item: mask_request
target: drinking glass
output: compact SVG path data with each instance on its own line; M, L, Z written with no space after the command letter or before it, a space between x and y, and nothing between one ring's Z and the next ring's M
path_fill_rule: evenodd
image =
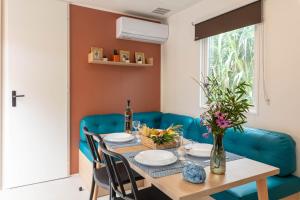
M179 147L183 145L183 131L179 131L177 132L178 134L178 147Z
M185 151L183 143L183 133L184 132L180 131L178 133L177 149L178 156L180 161L184 161L185 159Z
M141 125L140 121L133 121L132 124L135 131L137 131L141 126Z
M138 131L141 127L141 122L139 121L133 121L132 124L134 130L134 134L136 135L137 138L138 132Z

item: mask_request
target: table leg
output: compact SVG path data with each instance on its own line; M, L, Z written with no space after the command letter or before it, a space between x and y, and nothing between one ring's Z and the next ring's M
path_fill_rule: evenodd
M268 194L267 179L265 178L263 179L259 179L261 180L256 181L257 188L258 198L260 200L268 200L269 198L268 199Z
M98 184L95 185L94 193L93 200L97 200L99 189L100 188L96 185Z

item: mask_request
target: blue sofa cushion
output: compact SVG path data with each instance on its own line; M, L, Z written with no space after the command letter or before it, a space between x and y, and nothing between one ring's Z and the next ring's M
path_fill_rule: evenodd
M163 114L161 120L160 129L166 129L171 125L182 125L183 133L185 135L187 134L188 130L188 129L193 122L194 119L191 117L183 115L180 115L168 113L167 114Z
M91 162L93 161L93 158L87 142L88 141L80 141L79 146L80 151L85 155L87 159Z
M87 126L86 127L90 130L89 131L99 134L111 133L124 131L124 116L120 114L106 114L104 115L93 115L85 117L81 120L80 127L80 140L82 141L86 141L85 135L84 135L83 131L83 127Z
M278 200L298 192L300 191L300 178L292 175L285 177L274 176L267 179L269 194L269 199L272 200ZM258 199L257 194L256 182L252 182L247 184L243 185L212 195L213 198L217 200L256 200Z
M296 169L296 156L295 143L293 139L288 135L283 133L272 131L250 128L245 128L245 133L236 132L232 129L228 129L224 137L224 146L227 151L244 156L248 158L268 164L274 166L278 167L280 170L279 176L286 176L292 174ZM200 118L196 118L186 134L186 138L194 140L199 142L212 144L213 140L211 133L208 138L204 138L202 134L208 131L206 128L200 124Z
M134 113L133 116L133 120L137 120L141 122L141 124L146 124L148 127L153 128L159 128L160 126L162 114L161 112L142 112L138 113Z
M208 138L204 138L202 135L204 134L202 133L207 133L208 131L206 127L202 125L201 124L201 119L199 118L195 118L192 123L188 129L188 130L184 136L185 138L202 143L212 143L213 141L213 140L211 133Z
M271 165L279 168L280 172L279 176L286 176L292 174L296 169L296 159L295 142L289 135L282 133L277 132L258 129L249 128L245 128L245 132L243 133L236 132L232 129L228 129L225 135L224 140L224 146L227 151L241 155L251 159Z

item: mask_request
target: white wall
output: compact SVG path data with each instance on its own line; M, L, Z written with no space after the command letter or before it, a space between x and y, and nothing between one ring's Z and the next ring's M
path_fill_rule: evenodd
M289 133L296 141L300 146L300 119L299 115L300 111L300 0L265 0L264 5L264 36L265 50L264 55L266 83L266 87L271 101L269 105L264 101L262 79L260 76L258 114L249 115L248 122L248 126L280 131ZM172 16L168 20L170 27L170 36L168 41L162 48L162 111L167 112L171 112L196 116L200 114L199 101L200 92L198 87L189 77L191 74L199 77L200 72L199 59L199 54L200 50L199 43L194 41L194 28L190 23L214 15L222 10L222 8L228 8L246 1L242 0L228 0L220 2L219 0L204 0L194 6ZM300 166L300 156L298 156L298 166ZM298 147L298 155L300 155L300 148ZM296 174L300 174L300 170L298 170Z

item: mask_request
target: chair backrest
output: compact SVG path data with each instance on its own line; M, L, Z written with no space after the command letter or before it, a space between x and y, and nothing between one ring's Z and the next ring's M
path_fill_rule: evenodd
M108 150L102 138L100 136L99 140L100 140L99 144L100 144L101 151L103 155L103 161L105 162L107 171L110 181L111 186L114 192L120 197L125 200L136 200L140 199L139 196L138 190L134 176L131 168L126 158L120 154ZM119 174L117 166L117 162L118 164L119 165L123 165L127 177L131 184L131 193L133 194L133 198L128 196L126 193L124 186L124 180L122 180Z
M98 162L98 164L102 163L102 161L98 151L96 143L99 141L95 141L95 137L96 138L100 139L99 138L103 139L100 136L94 133L90 132L89 131L87 127L83 127L83 131L85 135L89 148L93 158L93 166L95 169Z

